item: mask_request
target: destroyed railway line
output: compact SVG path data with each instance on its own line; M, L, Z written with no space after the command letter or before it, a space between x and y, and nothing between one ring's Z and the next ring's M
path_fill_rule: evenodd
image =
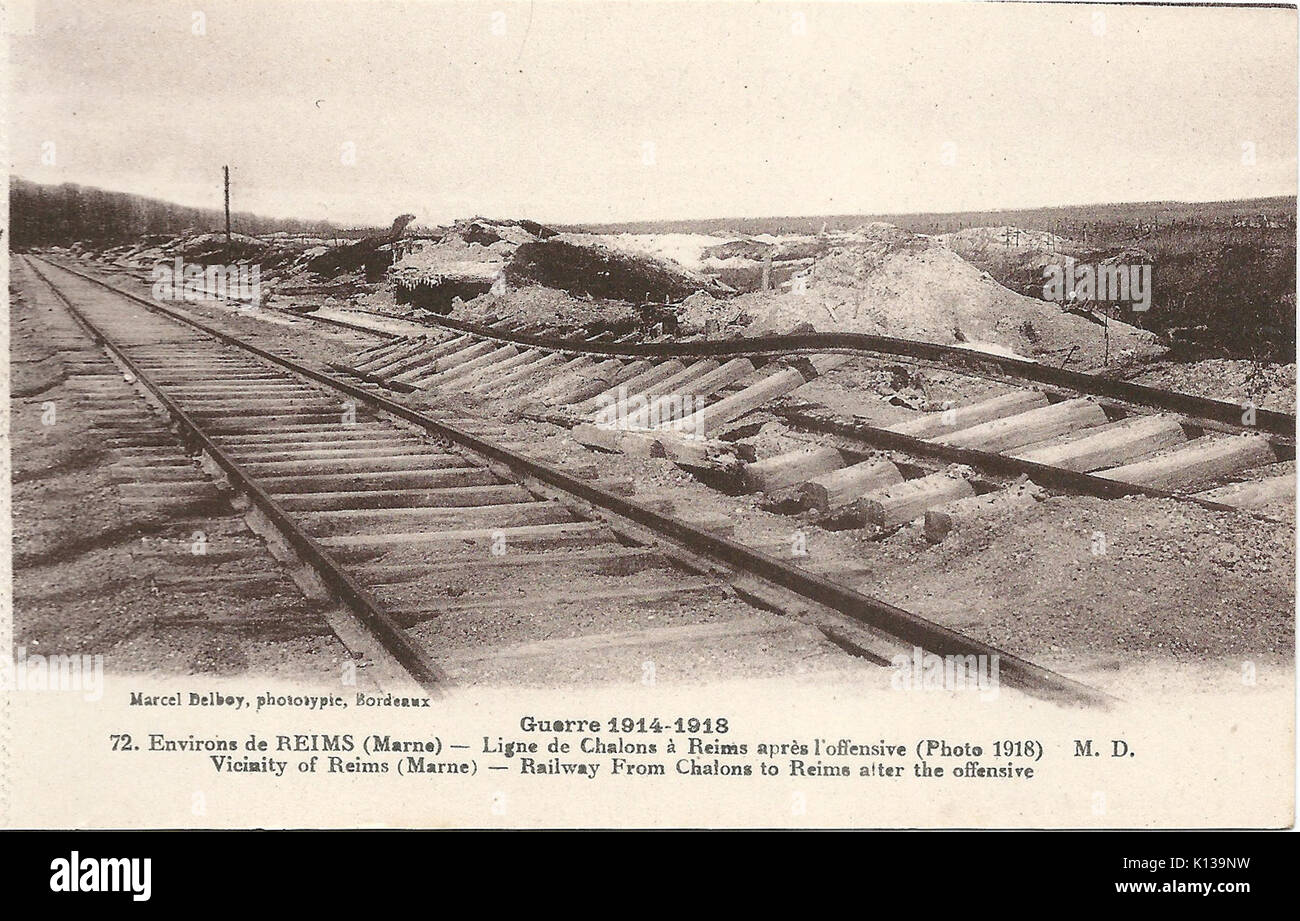
M586 340L556 339L507 321L483 325L437 317L431 335L394 338L362 350L336 369L391 389L436 391L516 401L527 416L572 427L574 438L588 447L668 458L690 469L728 474L736 490L769 494L774 509L811 512L828 525L888 530L925 515L928 535L941 538L955 517L974 516L1009 505L1031 504L1043 489L1108 498L1139 495L1260 516L1255 507L1294 495L1294 476L1281 473L1253 483L1230 482L1244 473L1294 458L1295 416L1137 385L966 349L853 334L813 334L720 341L653 342L609 341L609 333ZM964 372L1018 383L1008 394L882 427L806 407L771 407L815 378L862 354L898 356L927 363L978 367ZM837 442L755 461L742 443L715 437L757 411L771 412L796 431L836 437ZM695 409L682 399L682 392L714 400ZM1040 491L1024 489L1026 479Z
M980 498L1011 481L1031 480L1044 489L1108 498L1136 495L1184 501L1218 511L1250 511L1254 505L1295 496L1290 474L1239 487L1230 484L1196 494L1176 488L1199 480L1214 482L1274 461L1294 459L1295 416L1053 367L1026 360L966 348L862 334L816 333L720 341L639 341L635 333L616 340L609 331L581 340L553 336L551 329L507 321L479 324L432 316L425 322L458 335L424 348L425 340L309 312L283 311L292 315L386 340L357 354L363 360L333 368L395 392L411 393L435 382L465 381L479 395L504 391L514 398L545 369L548 375L575 377L580 393L606 382L612 387L595 397L542 414L546 420L573 426L590 447L618 448L620 437L584 425L600 402L622 386L634 397L654 398L688 385L698 392L705 382L736 398L695 419L717 425L769 403L838 364L835 355L877 355L1021 386L1027 381L1046 386L954 409L950 416L938 413L883 428L798 408L773 411L795 431L836 436L842 445L807 456L772 459L772 474L759 465L741 477L742 488L766 491L794 485L803 487L794 506L830 513L829 498L842 497L878 480L879 469L865 464L886 450L913 458L968 467L987 476L973 479L972 511L1027 497L1023 489L1004 490L990 502ZM737 383L706 356L745 358L759 371L764 363L785 362L786 370L737 394ZM1237 443L1200 438L1209 432L1265 434L1268 440ZM635 435L626 445L643 451L668 453L664 442ZM963 500L962 486L940 478L933 497ZM1149 455L1194 440L1187 452L1167 460ZM657 373L681 367L670 362L700 356L667 381ZM899 524L906 520L901 512L875 525ZM697 450L677 459L688 466L702 454ZM1101 413L1076 398L1081 394L1101 408ZM850 513L847 526L868 523ZM509 370L504 380L490 380L491 373ZM921 512L931 496L922 489ZM501 346L483 354L486 341ZM815 481L798 481L801 470Z
M636 333L616 339L609 331L581 340L558 338L513 320L484 325L436 315L423 319L428 325L465 336L465 348L489 340L505 345L585 357L627 360L782 358L804 354L839 354L885 356L935 364L979 376L1054 387L1108 401L1117 406L1131 405L1181 414L1228 431L1257 431L1295 442L1295 415L1267 409L1255 409L1253 424L1242 423L1242 405L1124 381L971 348L860 333L805 333L725 339L642 341ZM423 365L423 373L417 374L418 365L411 364L399 382L430 378L439 368Z
M646 605L724 592L726 603L741 604L732 593L769 610L791 609L841 647L880 665L916 646L938 655L997 655L1005 683L1051 699L1100 703L1108 699L1097 690L830 580L641 504L603 485L536 462L444 420L430 417L384 395L244 341L185 314L68 267L27 262L84 328L153 396L185 443L219 468L234 489L246 497L394 658L424 687L434 690L445 680L433 648L414 633L421 624L524 601L501 587L499 573L515 565L557 574L568 593L546 597L554 603ZM490 585L497 570L495 592L466 602L438 596L438 573L471 566ZM502 556L483 551L501 540L510 551ZM638 580L628 573L659 575Z

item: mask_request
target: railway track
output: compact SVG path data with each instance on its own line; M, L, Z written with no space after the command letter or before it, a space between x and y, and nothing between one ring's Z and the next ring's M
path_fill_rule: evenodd
M226 499L228 494L188 456L172 431L124 376L122 369L59 307L42 311L49 344L62 356L71 401L50 404L60 413L81 414L106 450L107 471L119 508L131 519L151 524L131 550L132 559L145 571L152 590L166 596L174 610L157 625L165 629L199 625L214 630L253 630L278 639L331 634L317 599L306 598L285 567L266 553L265 544ZM258 615L235 622L207 616L207 598L214 592L233 592L255 605Z
M489 656L493 625L507 617L530 618L543 606L554 631L579 622L602 621L621 609L633 620L659 610L696 641L765 628L754 621L772 611L791 612L841 648L879 666L918 647L938 655L997 655L1003 683L1052 699L1098 703L1106 698L1092 688L629 497L627 484L591 480L542 464L469 429L411 408L374 383L351 381L245 341L184 313L70 268L32 259L26 263L95 340L151 394L178 439L220 473L347 608L358 623L424 687L434 691L448 680L439 660L440 647L478 643ZM454 367L482 371L508 358L503 345L451 339L417 344L456 357ZM389 339L366 353L379 360L397 350L413 344ZM614 640L634 644L647 639L630 635Z
M1042 489L1111 498L1135 494L1187 502L1220 511L1246 511L1295 499L1294 472L1273 467L1295 458L1293 415L1154 389L962 349L859 336L815 335L718 342L654 343L561 340L507 323L486 326L436 318L430 336L397 338L362 349L337 369L386 387L515 402L525 414L571 426L578 441L597 449L668 457L690 468L728 472L734 489L772 494L772 506L811 513L829 524L889 530L925 515L928 535L941 538L956 520L1035 500L1025 481ZM882 353L945 367L978 365L977 373L1013 384L1008 392L882 427L790 402L800 387L866 353ZM806 447L754 463L730 433L745 434L746 418L766 410L811 437Z

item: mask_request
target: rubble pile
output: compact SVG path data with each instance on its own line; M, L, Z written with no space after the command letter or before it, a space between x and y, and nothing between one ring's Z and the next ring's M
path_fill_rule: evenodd
M493 220L478 217L457 222L425 239L402 241L402 255L394 263L389 274L396 302L443 315L452 312L458 302L466 302L492 291L504 293L504 269L519 246L556 236L556 232L536 222L525 220Z
M1147 358L1164 351L1153 334L1115 320L1104 324L1065 312L1059 305L1020 295L1001 285L936 238L906 231L888 224L873 223L842 233L792 239L790 248L775 242L768 251L756 241L745 241L746 247L728 244L724 252L771 255L772 272L790 262L790 278L771 277L771 290L751 290L723 304L697 298L688 303L684 329L714 320L723 330L732 325L743 325L748 334L785 333L804 323L820 331L850 331L964 345L980 351L1017 355L1058 363L1068 360L1072 367L1097 367L1109 361Z
M345 245L331 248L309 260L306 265L307 271L315 277L333 278L341 274L361 270L369 280L381 276L393 264L395 246L405 233L407 226L416 219L414 214L404 214L396 218L388 232L384 234L369 235Z
M1083 254L1075 242L1050 234L1002 227L973 228L935 237L914 233L880 221L846 231L785 235L560 233L534 221L468 218L444 227L407 230L413 215L402 215L388 231L345 243L299 235L235 236L229 249L221 233L192 233L173 238L153 237L100 253L99 258L130 267L144 267L179 254L192 261L253 262L261 265L263 284L276 284L280 294L317 293L389 313L416 310L468 318L506 318L559 328L628 332L653 328L722 337L787 333L797 328L877 334L959 345L983 352L1020 356L1083 369L1146 359L1164 352L1154 335L1124 323L1078 312L1008 289L970 259L1013 258L1041 284L1043 265Z

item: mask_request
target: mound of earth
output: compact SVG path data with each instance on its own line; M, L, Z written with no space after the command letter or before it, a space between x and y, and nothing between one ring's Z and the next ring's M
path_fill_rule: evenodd
M409 250L393 264L390 274L393 279L414 280L466 276L493 278L501 274L515 246L498 241L492 244L467 243L459 239L446 239L440 242L417 241L409 245Z
M506 282L516 287L534 284L565 291L577 296L626 301L633 303L679 301L701 290L719 296L731 293L729 288L714 279L688 270L674 263L615 250L601 245L585 245L558 238L519 245L505 268Z
M158 263L180 258L189 263L204 265L257 265L260 270L261 281L265 285L290 276L301 275L307 263L330 249L324 239L280 232L257 237L232 232L229 245L223 232L190 231L176 235L158 234L147 235L136 243L120 245L97 251L85 243L74 244L70 251L79 256L86 256L124 268L135 269L148 269Z
M739 291L758 291L779 288L807 270L818 259L826 255L831 247L848 242L874 243L904 242L908 233L892 225L881 222L874 222L847 233L835 234L774 236L765 234L731 241L705 250L702 262L703 269Z
M1011 292L937 239L877 223L822 238L823 248L807 268L774 290L744 293L722 306L697 299L687 307L689 325L703 328L702 320L715 319L722 325L742 324L747 334L784 333L806 323L821 331L853 331L953 344L966 343L1058 363L1068 361L1072 367L1097 367L1109 361L1149 358L1163 352L1154 335L1119 321L1102 322L1064 312L1055 304Z
M642 311L626 301L575 297L563 291L538 285L525 285L521 287L510 287L501 293L487 293L468 299L457 305L454 313L457 318L479 323L508 318L530 325L553 328L552 334L562 335L588 329L634 329L643 323Z
M743 297L730 298L724 299L715 297L706 292L698 292L683 300L677 307L677 317L679 328L687 332L703 332L716 326L721 331L742 331L751 325L754 317L746 311Z
M620 235L625 248L606 246L594 235L559 234L531 221L490 221L478 218L457 222L437 239L403 242L404 255L393 264L390 275L397 301L444 314L454 309L457 300L467 302L490 292L494 297L535 288L550 289L564 295L542 311L540 319L552 323L582 317L607 325L618 325L637 314L611 302L668 304L702 290L721 296L731 292L726 286L655 252L651 243L631 244L632 235ZM538 292L532 291L496 304L493 309L509 309L518 303L525 321L537 320ZM654 236L662 246L671 234ZM718 238L698 236L713 244Z
M1051 265L1065 265L1068 259L1089 259L1092 252L1085 243L1047 232L1007 226L972 227L934 237L976 267L988 272L1005 286L1019 293L1034 297L1041 297L1047 267Z
M389 272L396 302L442 314L450 313L457 300L467 301L486 293L503 277L505 266L519 245L540 239L526 224L550 235L555 233L534 222L520 221L490 221L480 218L457 222L436 238L402 241L402 254L393 264Z
M507 243L512 251L514 246L540 239L546 239L557 235L557 231L529 219L491 219L477 217L455 221L441 236L440 243L452 243L459 242L489 246L498 243Z

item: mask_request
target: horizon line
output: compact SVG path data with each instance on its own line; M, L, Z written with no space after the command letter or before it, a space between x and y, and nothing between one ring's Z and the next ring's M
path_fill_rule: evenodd
M721 222L738 221L838 219L860 217L881 217L914 218L929 216L951 216L967 214L991 214L1125 206L1178 205L1184 206L1230 204L1300 198L1296 191L1240 198L1220 198L1200 200L1159 199L1120 201L1097 201L1011 207L1004 206L942 210L904 211L850 211L827 214L774 214L743 216L643 218L615 220L583 221L579 220L553 221L530 217L511 217L491 218L480 212L452 220L532 220L551 227L613 227L622 225ZM206 205L196 205L158 196L66 180L61 182L43 182L11 172L8 177L46 187L71 185L113 194L132 195L176 206L220 213L221 209ZM383 227L387 221L345 225L328 218L293 215L269 215L251 211L231 211L232 215L242 215L264 221L293 221L330 224L340 230ZM446 226L441 223L423 226Z

